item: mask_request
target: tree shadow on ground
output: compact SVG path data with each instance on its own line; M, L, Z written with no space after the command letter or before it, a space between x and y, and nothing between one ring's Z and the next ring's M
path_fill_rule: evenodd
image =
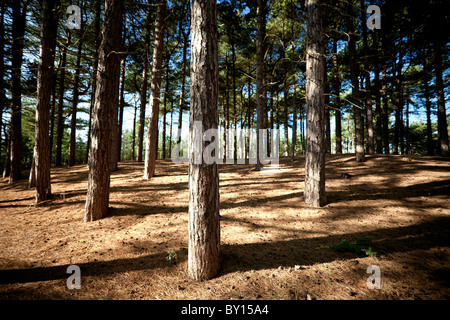
M411 226L392 228L382 228L371 231L350 233L313 238L303 238L281 241L258 243L223 245L221 249L222 253L222 269L219 276L235 272L242 272L256 269L274 269L280 267L292 267L296 265L304 266L330 262L339 259L355 259L357 255L350 253L339 253L329 248L329 246L338 244L344 239L350 242L360 238L371 238L373 250L377 252L379 256L400 252L407 252L417 250L426 250L436 247L450 247L450 217L443 217ZM98 261L76 264L80 267L82 276L99 277L124 272L154 269L168 266L165 260L166 253L157 253L133 258L119 259L104 261ZM67 269L69 265L0 270L0 284L8 284L55 280L68 278ZM184 262L187 258L187 248L181 248L178 253L179 262ZM435 271L435 276L440 277L443 273L448 277L448 268L443 271Z

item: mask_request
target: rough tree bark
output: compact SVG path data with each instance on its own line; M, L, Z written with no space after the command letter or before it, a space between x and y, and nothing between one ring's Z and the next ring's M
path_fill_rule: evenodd
M257 115L257 119L256 138L257 142L256 147L256 157L257 159L255 167L255 171L260 171L262 166L260 156L260 146L261 146L259 142L261 138L259 129L263 129L263 111L266 101L264 86L264 40L265 36L264 31L265 29L263 25L264 19L263 17L264 13L265 0L257 0L257 5L256 12L257 18L256 61L256 93Z
M89 168L87 196L83 220L84 222L93 221L102 218L107 214L109 205L110 177L110 167L111 147L110 143L111 135L111 117L114 104L114 95L110 94L115 90L114 86L117 85L113 73L120 69L119 58L114 52L120 47L121 27L122 19L123 1L119 0L106 0L105 4L104 25L102 33L102 41L99 50L99 57L98 68L96 78L97 82L95 96L95 103L92 111L91 144L88 164Z
M207 280L217 275L220 265L220 231L219 208L219 177L217 163L208 164L203 161L199 164L195 159L202 153L206 144L194 129L194 121L201 121L201 127L202 131L218 127L218 42L216 0L193 0L191 9L191 82L190 139L189 196L189 236L188 273L190 277L196 280Z
M157 15L155 25L155 44L153 56L151 88L150 107L150 114L148 118L146 141L146 152L145 165L143 179L149 179L154 176L157 152L158 134L158 123L160 99L162 68L162 60L164 33L164 24L167 0L160 0L158 3Z
M41 29L41 39L37 81L37 98L36 115L35 138L35 151L34 160L36 179L35 183L36 187L36 202L39 203L48 200L51 196L50 169L51 165L50 156L49 115L53 81L54 64L56 43L57 19L57 10L59 6L59 0L43 0L42 7L41 18L43 22Z
M21 113L22 115L21 92L22 88L21 75L21 70L23 57L24 37L26 18L26 1L15 0L11 2L12 4L12 39L11 50L12 54L11 63L11 85L10 89L11 99L10 137L10 168L9 183L15 182L21 178L22 144Z
M307 37L306 62L306 109L307 117L306 140L305 188L304 193L305 202L309 205L317 207L322 206L326 203L325 182L325 162L324 111L324 84L325 52L324 37L322 23L322 0L306 0L307 20Z

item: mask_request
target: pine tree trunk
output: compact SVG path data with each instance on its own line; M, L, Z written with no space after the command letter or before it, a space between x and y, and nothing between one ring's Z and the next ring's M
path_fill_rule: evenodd
M76 153L76 131L77 111L79 96L80 68L81 70L81 60L83 41L83 22L81 22L82 27L81 28L79 34L77 49L77 54L76 65L75 69L73 90L72 99L72 106L71 123L70 128L71 128L69 144L69 157L68 166L74 166L76 161L75 157Z
M98 58L99 50L101 39L100 28L101 10L101 6L102 0L96 0L95 9L95 16L94 33L96 38L95 43L95 53L93 69L92 86L90 106L89 112L89 116L88 133L86 150L85 159L85 163L88 163L90 144L91 146L91 136L92 112L95 102L96 80L96 76L98 68Z
M296 153L297 133L297 114L296 95L296 83L295 74L294 76L294 80L293 99L293 123L292 136L291 161L295 160Z
M264 95L264 53L264 38L265 38L263 22L264 9L265 1L261 0L257 0L256 7L257 22L256 57L256 98L257 110L256 147L256 160L255 170L260 171L262 167L260 156L261 152L262 153L260 141L262 138L260 134L260 129L263 129L263 110L266 103L266 98Z
M25 1L16 0L12 2L12 39L11 50L12 54L11 63L11 86L10 90L11 98L10 138L11 147L10 148L10 168L9 183L16 182L21 178L22 144L22 131L21 124L22 114L21 93L22 89L21 74L22 61L23 57L24 37L26 18L26 6Z
M177 145L180 146L181 142L182 119L183 112L184 108L185 84L186 77L187 55L187 51L189 42L188 41L189 37L189 33L184 34L180 27L180 31L183 35L183 53L181 71L181 80L180 93L179 108L178 121L178 125L177 130L178 128L177 139Z
M289 156L289 144L288 125L288 104L287 99L288 101L287 84L285 79L284 88L284 94L283 92L284 98L284 141L285 139L284 148L284 155L285 157Z
M325 59L324 55L325 51L324 37L322 23L322 0L306 0L307 20L307 37L308 39L306 53L306 111L307 115L306 142L305 186L304 195L305 201L308 205L318 207L322 206L327 202L325 191L325 164L324 109L324 77Z
M143 179L149 179L154 177L157 152L158 138L158 124L160 100L160 91L162 71L162 56L164 36L164 25L166 6L167 0L160 0L158 3L158 7L155 26L155 43L153 56L151 88L150 107L150 114L148 118L147 134L146 139L146 155L144 173Z
M61 66L59 84L58 106L57 115L57 130L56 135L55 158L55 166L62 166L62 144L64 132L64 118L63 114L64 108L64 101L65 79L65 71L66 65L67 49L70 43L71 36L70 32L67 32L67 40L66 45L63 46L60 58L61 62L60 64Z
M11 166L10 163L11 159L10 155L11 149L10 134L9 136L6 130L6 126L2 129L4 129L5 141L6 147L6 151L5 164L3 172L3 178L9 177L10 173Z
M424 49L423 56L423 74L424 92L426 109L427 121L427 140L426 144L427 150L427 155L434 155L433 139L432 135L431 112L431 104L428 79L429 65L425 50Z
M389 132L388 121L389 117L388 102L387 81L386 70L386 66L384 66L382 72L382 92L383 106L382 110L383 128L383 141L384 151L385 155L390 153L389 140Z
M102 40L99 51L99 60L98 69L96 77L97 82L95 96L95 103L92 114L91 143L89 153L89 165L88 188L83 222L93 221L102 218L107 214L109 205L110 178L111 136L111 121L112 109L114 106L114 95L110 94L114 91L117 84L113 73L120 68L118 56L113 51L118 51L120 44L123 4L122 0L106 0L105 4L104 25L102 35Z
M119 109L119 113L118 126L119 124L117 140L118 140L117 156L117 160L120 161L121 160L122 142L122 137L123 121L124 117L125 99L124 93L125 85L125 80L126 60L126 56L123 56L121 60L121 75L120 92Z
M59 6L59 0L44 0L42 3L42 11L41 18L43 22L41 29L41 33L40 56L38 69L37 86L36 126L35 129L35 153L36 195L36 202L39 203L48 200L51 196L50 169L51 165L50 158L49 114L53 81L53 68L55 56L57 23L57 9Z
M150 28L151 10L149 9L147 17L145 34L144 45L145 50L144 54L144 58L142 76L142 81L140 95L139 120L139 124L137 142L136 161L140 162L143 160L144 134L145 119L147 100L148 78L150 41Z
M218 129L218 96L219 92L217 12L215 0L193 0L191 8L191 35L192 39L191 54L191 86L190 139L191 147L190 151L189 182L189 228L188 275L195 280L205 280L213 278L218 274L220 266L220 231L219 208L219 177L217 163L207 164L203 162L199 164L195 160L198 154L202 154L206 143L196 135L194 128L194 121L201 121L201 127L203 131L213 128Z
M340 81L339 70L337 55L337 41L336 38L333 42L333 54L332 58L333 64L333 81L334 103L334 107L336 108L335 113L335 124L336 154L342 154L342 133L341 114L340 107L341 109L340 96L340 89L341 85Z
M364 137L364 127L361 107L360 98L357 60L356 45L356 37L354 24L353 19L348 19L348 30L350 38L349 40L348 47L350 59L350 74L352 89L353 110L354 114L355 134L355 160L358 162L365 162ZM353 11L352 4L351 2L348 6L349 17L354 17Z
M442 42L440 38L434 43L435 57L435 69L436 79L437 101L438 143L438 150L439 155L444 156L449 156L449 141L447 123L447 117L445 103L445 98L443 77L442 56Z
M2 2L0 5L1 14L0 19L0 35L1 33L0 40L0 74L4 75L5 69L4 62L5 40L4 22L5 4ZM2 134L1 134L3 126L3 113L4 107L6 103L6 82L3 76L0 79L0 160L2 155Z

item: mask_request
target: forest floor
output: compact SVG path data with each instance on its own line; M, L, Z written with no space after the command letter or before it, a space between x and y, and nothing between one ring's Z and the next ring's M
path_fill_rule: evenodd
M303 201L304 175L304 156L293 161L281 159L280 170L273 175L263 175L252 170L253 165L220 165L220 198L222 270L215 279L197 283L187 276L188 218L188 165L177 165L168 160L158 160L155 177L148 181L142 179L144 163L121 162L119 171L112 173L110 203L112 208L108 217L87 224L82 222L86 194L88 169L86 165L52 169L52 189L54 199L38 207L34 205L35 190L28 190L26 179L10 186L4 178L0 182L0 299L278 299L450 299L450 161L445 158L383 155L368 156L365 163L356 163L353 155L327 155L326 166L328 204L321 208L309 208ZM346 240L350 243L369 237L372 255L336 251L330 247ZM81 289L69 290L66 285L68 277L67 267L74 264L81 269ZM378 266L381 273L381 288L369 290L367 286L369 265ZM177 253L178 263L172 264L167 261L168 252L173 250ZM342 179L342 173L350 173L351 179Z

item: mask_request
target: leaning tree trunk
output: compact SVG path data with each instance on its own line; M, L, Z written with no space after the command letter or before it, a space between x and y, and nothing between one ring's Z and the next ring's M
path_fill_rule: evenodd
M308 205L317 207L322 206L326 203L325 184L325 152L324 121L325 114L324 97L324 86L325 50L324 37L322 25L322 0L306 0L307 20L307 40L308 38L306 53L306 110L307 114L306 143L305 186L304 195L305 201Z
M217 275L220 265L220 231L219 208L219 178L217 161L211 164L196 161L200 154L200 159L206 144L199 133L194 130L194 121L201 121L201 130L218 129L218 94L219 89L218 78L218 41L216 0L193 0L191 8L191 35L192 39L191 54L191 82L190 139L189 196L189 229L188 275L195 280L207 280Z
M91 142L88 166L89 166L88 187L84 216L83 221L86 222L96 220L103 217L107 214L109 205L110 177L110 167L111 147L110 143L111 135L111 118L115 95L111 94L116 88L117 83L113 73L120 69L120 61L117 52L120 45L123 3L121 0L106 0L105 4L104 25L102 35L102 41L99 50L98 65L98 69L96 77L97 82L95 96L95 103L92 112Z
M158 138L158 124L160 100L160 91L162 71L162 56L164 32L164 25L166 6L167 0L159 0L155 28L155 46L153 54L151 89L150 106L150 114L148 120L146 143L146 153L144 173L143 179L148 179L152 178L155 172Z
M59 0L45 0L42 4L42 18L43 24L41 28L41 35L40 56L38 69L37 86L36 126L35 127L35 153L34 160L36 179L35 183L36 187L36 202L38 203L47 200L51 197L50 168L51 167L50 158L49 114L52 90L56 42L57 30L57 9L59 6Z

